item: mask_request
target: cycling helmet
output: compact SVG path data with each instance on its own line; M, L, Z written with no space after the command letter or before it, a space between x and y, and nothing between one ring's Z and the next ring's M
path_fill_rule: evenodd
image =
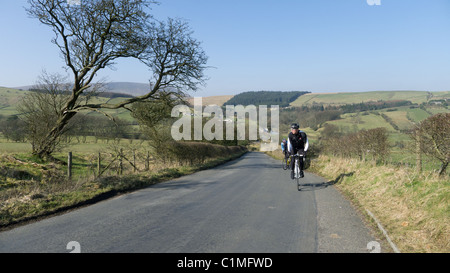
M291 125L291 129L299 129L299 125L296 123L294 123Z

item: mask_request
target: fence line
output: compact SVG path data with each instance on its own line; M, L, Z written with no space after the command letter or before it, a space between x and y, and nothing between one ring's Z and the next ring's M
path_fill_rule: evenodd
M148 150L145 157L143 157L144 169L138 170L137 163L138 160L135 149L132 150L132 157L129 159L125 154L123 148L121 148L117 154L112 153L112 160L107 163L104 168L102 164L107 158L103 157L101 152L98 152L96 160L96 164L95 168L92 168L92 163L90 169L94 171L95 178L97 178L104 174L107 170L111 168L116 161L118 165L117 168L117 174L122 175L124 171L126 162L132 167L133 172L144 171L148 171L150 168L150 162L154 159L150 156L150 152ZM73 166L74 168L73 159L73 153L68 151L67 158L67 176L70 181L73 175Z
M222 156L226 156L238 153L243 151L246 148L242 146L227 146L213 145L207 146L204 144L193 143L189 144L177 144L178 146L173 148L178 152L174 153L173 149L159 155L152 155L147 149L141 152L135 147L130 148L114 147L112 151L104 152L98 152L89 156L88 162L90 162L88 169L93 172L96 178L102 176L107 170L116 169L118 175L123 175L125 170L136 173L150 170L150 162L160 158L163 166L174 164L178 166L185 166L198 164L202 164L211 159L217 158L217 155ZM68 152L67 175L70 180L73 176L73 169L75 164L73 162L74 157L72 152ZM108 153L108 156L103 155ZM158 167L159 165L154 165Z

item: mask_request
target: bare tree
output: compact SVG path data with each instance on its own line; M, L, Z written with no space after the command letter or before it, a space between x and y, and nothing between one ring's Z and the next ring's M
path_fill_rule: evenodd
M169 18L167 22L160 22L159 25L153 26L150 32L149 46L142 56L141 61L151 68L154 76L155 86L162 88L167 92L169 89L171 94L182 95L184 89L196 91L198 85L204 84L206 78L203 72L207 61L207 57L201 48L199 42L192 37L192 31L186 23L178 19L176 20Z
M441 175L445 174L447 168L450 160L450 113L441 113L429 117L418 124L414 130L412 130L411 137L418 143L416 147L425 154L433 158L437 159L442 163L438 173Z
M10 140L18 142L24 142L26 139L26 127L22 120L19 119L17 115L13 115L3 120L0 116L0 132L2 132L4 137L8 140Z
M372 154L373 158L382 161L386 160L386 159L389 154L389 149L388 132L386 128L382 127L378 128L367 130L365 139L367 144L365 145L368 149L370 154Z
M152 100L139 102L132 104L132 116L140 123L141 130L149 141L149 143L156 153L165 153L169 143L174 141L171 136L171 128L174 118L171 117L171 111L174 106L182 102L170 95L162 92L159 100Z
M49 129L44 142L34 153L42 158L50 155L55 141L60 137L68 123L77 113L83 110L93 110L127 108L128 104L147 99L157 99L156 95L161 89L170 88L176 88L172 92L180 94L181 88L196 90L196 85L206 80L203 73L207 59L198 42L191 37L191 32L187 25L177 20L168 19L168 23L156 24L149 12L150 6L156 2L145 0L82 0L80 5L69 5L67 0L29 0L28 14L51 28L56 35L51 41L59 48L67 69L71 75L73 83L68 98L64 101L64 105L57 115L57 119L54 126ZM126 99L116 104L83 102L83 95L92 87L95 76L102 69L113 66L118 58L136 58L149 66L154 75L155 83L150 85L147 95Z
M321 144L323 146L324 150L335 155L346 157L358 156L360 159L365 161L370 154L373 160L384 161L389 153L388 133L386 128L376 128L367 130L363 130L353 133L341 135L337 132L337 127L328 127L329 133L326 132L322 135Z
M37 83L18 105L17 109L19 113L19 117L25 125L25 133L26 137L31 143L33 152L40 150L45 143L47 134L56 124L61 115L61 110L65 107L65 102L68 98L70 94L69 90L70 86L67 83L67 78L59 74L48 74L47 72L43 71L39 78ZM52 144L49 148L49 152L53 152L58 146L60 142L60 138L58 136ZM67 130L68 126L64 129Z

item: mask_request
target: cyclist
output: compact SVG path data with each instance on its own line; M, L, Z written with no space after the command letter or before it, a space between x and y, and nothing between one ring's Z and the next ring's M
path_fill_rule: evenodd
M287 142L285 138L284 137L281 143L281 148L283 153L286 159L288 156Z
M304 167L304 161L306 156L306 152L309 148L309 144L307 136L305 132L299 130L299 124L295 123L291 125L291 131L288 136L288 150L290 154L290 155L294 155L298 153L303 153L304 155L303 160L299 160L300 170L300 177L304 177L303 169ZM291 172L291 179L294 179L294 168L295 160L291 160L290 164Z

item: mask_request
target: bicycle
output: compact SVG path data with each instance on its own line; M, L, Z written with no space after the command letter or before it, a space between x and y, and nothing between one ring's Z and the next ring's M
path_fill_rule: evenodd
M303 160L304 156L304 154L298 154L298 153L290 157L294 160L295 160L294 169L294 179L296 179L297 184L297 188L300 192L300 178L304 177L300 175L300 167L299 160Z
M287 157L285 156L282 161L282 166L284 171L285 170L290 169L290 164L289 157Z

